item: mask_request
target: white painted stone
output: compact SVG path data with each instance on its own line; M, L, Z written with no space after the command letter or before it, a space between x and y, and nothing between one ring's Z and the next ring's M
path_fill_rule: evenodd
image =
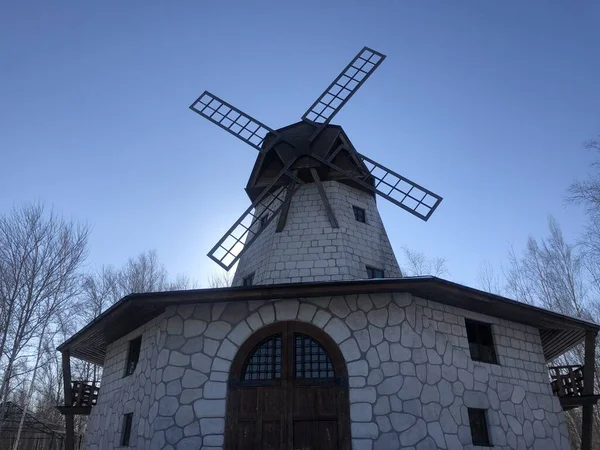
M373 303L368 295L363 294L358 296L357 303L358 308L365 312L369 312L373 307Z
M258 311L263 323L266 325L274 322L275 320L275 314L273 306L270 302L259 309Z
M351 416L351 421L362 422L370 422L372 419L372 405L369 403L353 403L350 410Z
M394 412L389 415L392 426L396 432L402 432L408 429L415 424L417 419L413 415L409 414L401 413L396 413Z
M423 387L421 382L417 378L413 377L404 377L404 379L402 387L398 393L398 397L403 400L408 400L420 397L421 393Z
M335 342L339 344L349 337L351 336L351 332L344 322L340 318L334 317L329 321L324 330L332 337Z
M400 326L389 326L385 328L384 332L384 336L387 341L391 343L396 343L400 341L401 331Z
M314 317L313 322L314 325L320 328L324 328L327 323L330 319L331 318L331 314L326 311L321 309L317 311Z
M380 328L384 328L387 324L388 316L388 311L384 307L380 309L372 310L367 313L367 318L370 323Z
M355 339L349 338L340 345L340 349L346 361L349 362L354 361L360 358L361 354Z
M259 313L257 312L256 312L250 315L249 315L246 321L253 331L257 331L258 329L262 328L263 324L263 322Z
M356 339L360 349L362 352L366 352L369 348L371 344L368 330L364 329L354 333L354 335Z
M298 320L305 322L311 322L317 310L316 306L312 304L304 302L300 304L299 309L298 316Z
M368 363L364 360L360 360L358 361L352 362L348 364L348 374L351 376L367 376L369 373Z
M222 343L217 354L220 358L231 361L235 356L237 352L237 347L232 342L225 338Z
M389 306L389 310L388 325L391 326L395 326L400 324L405 318L404 310L400 308L396 305L396 304L392 303Z
M195 336L200 335L207 329L207 324L204 320L188 319L184 323L184 337L187 338Z
M237 325L233 329L228 335L228 339L238 346L241 346L251 334L253 332L244 320Z
M367 323L367 319L363 311L357 311L352 313L346 318L346 322L349 327L353 330L360 330L366 327Z
M376 345L380 343L383 339L383 330L379 328L372 325L369 325L369 331L371 343L372 345Z
M217 339L221 339L225 338L231 329L231 325L225 322L221 321L211 322L208 326L204 334L210 338Z
M200 429L203 436L208 435L222 434L224 431L225 421L221 418L204 418L200 420Z
M196 417L201 418L206 418L204 417L212 418L225 417L225 400L211 400L201 399L194 402L194 410Z
M330 311L336 316L341 318L345 318L351 312L344 298L339 296L337 297L333 297L330 302L329 307Z
M212 339L206 338L205 338L203 342L203 351L209 356L215 356L220 344L220 342ZM197 350L200 351L200 349Z
M369 438L373 439L378 437L379 430L376 424L371 422L353 422L351 425L351 432L353 437L358 438Z
M183 388L197 388L203 385L209 378L204 374L195 370L187 369L184 374L181 382Z
M420 348L422 344L421 339L419 335L415 333L408 323L409 322L402 322L402 330L401 343L403 347L410 348Z
M201 353L197 353L191 356L191 364L192 368L199 371L203 373L209 373L212 363L212 359L205 355Z

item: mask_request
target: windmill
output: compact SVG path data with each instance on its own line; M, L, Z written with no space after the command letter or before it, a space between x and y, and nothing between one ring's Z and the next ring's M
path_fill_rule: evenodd
M275 130L206 90L189 108L260 152L246 190L252 202L248 208L210 251L208 256L227 271L232 267L272 221L277 218L277 233L283 230L293 196L305 183L315 183L332 228L338 228L338 222L323 188L323 180L335 180L382 197L426 222L443 199L438 195L356 151L341 127L329 123L381 64L387 56L365 46L324 91L303 115L300 122Z

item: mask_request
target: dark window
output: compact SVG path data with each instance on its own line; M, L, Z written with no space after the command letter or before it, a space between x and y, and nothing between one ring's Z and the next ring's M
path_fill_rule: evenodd
M243 286L252 286L253 284L254 273L251 274L243 278Z
M295 334L295 375L297 379L324 378L334 378L334 373L333 366L329 356L324 348L320 344L310 337L300 334Z
M363 223L366 223L366 220L365 209L355 206L353 206L354 215L356 220Z
M121 446L129 447L130 442L131 431L132 425L132 419L133 413L128 413L130 414L125 414L123 420L123 425L121 441Z
M261 230L266 227L267 223L269 219L269 213L265 214L259 218L260 224L260 228Z
M136 367L139 360L140 351L141 347L141 336L137 338L130 341L127 361L125 373L125 376L128 376L134 373Z
M495 364L497 364L497 359L495 351L491 326L490 324L482 323L469 320L465 320L470 352L472 360Z
M491 446L488 431L486 416L486 410L482 409L468 408L468 412L469 420L471 431L472 441L473 445L482 446Z
M381 269L373 268L375 267L366 266L367 274L367 278L371 279L378 278L384 278L384 271Z
M247 359L244 366L242 378L243 381L264 380L277 380L281 378L282 341L282 335L276 335L264 340L255 348Z

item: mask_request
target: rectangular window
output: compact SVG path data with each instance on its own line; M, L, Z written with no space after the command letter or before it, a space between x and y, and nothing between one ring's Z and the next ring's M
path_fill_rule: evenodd
M384 271L381 269L376 268L368 266L366 266L367 274L367 278L371 279L380 278L384 278Z
M355 206L353 206L354 215L356 220L363 223L366 223L366 218L365 209Z
M123 420L123 426L121 440L121 446L128 447L130 443L131 430L132 426L132 419L133 413L128 413L130 414L125 414Z
M482 409L468 408L468 414L471 431L472 441L473 445L480 446L492 446L490 442L486 417L486 410Z
M489 363L498 364L494 345L492 330L490 324L483 323L470 320L465 320L471 358L475 361L479 361Z
M251 274L243 278L243 286L252 286L253 284L254 273Z
M134 373L136 367L139 360L140 351L141 347L141 335L139 337L130 341L125 373L125 376L128 376Z

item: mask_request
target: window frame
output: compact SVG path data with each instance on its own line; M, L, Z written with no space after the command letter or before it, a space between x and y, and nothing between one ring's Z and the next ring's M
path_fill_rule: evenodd
M380 279L385 278L385 273L383 269L380 269L372 266L366 265L367 278L370 279ZM382 276L376 276L379 272Z
M366 209L360 207L355 205L352 205L353 210L354 214L355 220L361 223L365 223L366 225Z
M267 213L259 217L259 229L262 230L266 227L270 217L271 216Z
M469 353L472 360L478 362L499 365L498 354L497 354L492 324L475 320L465 318L465 327L467 334L467 339L469 346ZM483 337L482 329L487 329L489 332L489 340L492 342L488 344L483 343L484 340L488 340ZM491 358L487 359L480 356L487 354L481 351L482 348L490 350ZM479 356L475 354L473 347L477 347L479 351ZM470 328L473 333L468 333Z
M129 340L129 344L126 362L124 374L124 378L134 374L136 368L139 362L139 358L141 353L142 335L140 335L133 339Z
M253 272L248 275L242 278L242 286L246 287L253 286L254 284L253 279L254 281L255 272Z
M472 444L475 446L486 447L493 447L490 439L489 426L487 419L487 410L480 408L467 408L468 415L469 421L469 426L471 433ZM482 419L483 425L483 430L478 428L473 428L472 424L473 422L472 418L474 414L481 415L478 419ZM482 435L476 435L477 432L482 432Z
M130 447L133 413L128 413L123 415L123 418L121 434L121 438L120 442L122 447Z

